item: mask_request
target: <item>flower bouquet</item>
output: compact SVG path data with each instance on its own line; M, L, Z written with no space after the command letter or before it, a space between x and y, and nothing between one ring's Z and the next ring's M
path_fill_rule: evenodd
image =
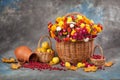
M75 12L72 13L66 14L65 16L61 17L57 17L54 24L53 25L50 21L50 23L48 23L48 28L50 36L56 40L56 49L58 53L58 55L62 61L67 61L73 63L73 64L79 62L77 61L85 60L89 58L93 50L94 44L93 46L93 41L96 36L97 38L98 33L100 33L103 29L102 25L100 24L95 24L94 21L89 19L85 16L79 13Z

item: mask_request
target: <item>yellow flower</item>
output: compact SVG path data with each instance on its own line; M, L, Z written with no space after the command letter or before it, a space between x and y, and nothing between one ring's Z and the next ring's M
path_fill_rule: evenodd
M63 20L62 22L61 20L58 24L58 26L62 27L64 24Z
M84 18L80 15L77 15L77 19L80 20Z
M91 32L91 28L90 27L86 27L86 28L89 34Z
M91 27L97 29L97 25L96 24Z
M77 31L74 30L72 30L71 35L72 35Z
M89 34L91 32L91 28L90 25L86 24L86 28Z
M97 30L97 32L101 32L102 31L100 27L99 28L96 24L92 26L94 27L93 28Z
M97 31L100 32L102 31L100 27L97 27Z
M83 23L79 26L82 28L86 27L85 26L85 24Z
M76 24L79 20L80 19L75 19Z
M57 17L56 20L58 22L62 21L62 17Z
M51 31L55 31L56 29L56 24L55 24L51 27Z
M67 19L67 23L73 22L71 17L68 17Z

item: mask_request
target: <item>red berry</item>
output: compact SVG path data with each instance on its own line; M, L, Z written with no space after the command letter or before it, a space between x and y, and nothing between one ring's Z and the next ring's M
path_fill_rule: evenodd
M64 64L66 63L62 62L59 64L63 67L66 65Z

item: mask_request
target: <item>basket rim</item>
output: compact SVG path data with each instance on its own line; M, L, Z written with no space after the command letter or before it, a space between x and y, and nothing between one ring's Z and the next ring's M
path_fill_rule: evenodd
M84 40L77 40L76 42L68 41L60 41L61 42L66 42L64 43L69 42L75 43L78 42L84 42ZM94 38L90 38L88 42L96 39ZM56 42L60 42L58 41L56 41ZM86 43L86 42L85 41L85 43Z
M79 15L84 16L82 13L78 12L70 12L72 13L68 13L65 15L63 16L68 17L74 15Z
M44 54L54 54L55 52L54 51L49 53L47 52L38 52L36 51L37 54L41 53Z
M106 58L97 59L91 58L89 59L92 60L106 60Z

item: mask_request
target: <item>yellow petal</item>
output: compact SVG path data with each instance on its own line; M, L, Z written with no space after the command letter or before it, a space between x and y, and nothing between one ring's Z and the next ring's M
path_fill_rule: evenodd
M80 15L77 15L77 18L80 20L84 18Z
M97 25L96 24L91 27L93 28L97 28Z
M79 26L82 28L86 27L85 26L85 24L83 23Z
M62 27L64 24L63 20L62 22L61 20L58 24L58 26Z
M86 27L86 28L89 34L91 32L91 28L90 27Z
M71 35L72 35L77 31L74 30L72 30Z
M67 23L73 22L71 17L68 17L67 19Z

